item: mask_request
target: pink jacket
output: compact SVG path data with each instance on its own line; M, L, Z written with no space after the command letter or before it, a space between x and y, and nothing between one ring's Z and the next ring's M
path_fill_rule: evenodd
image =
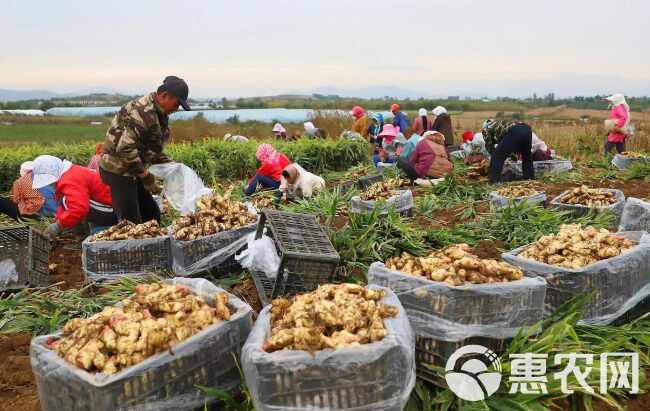
M629 115L624 105L620 103L620 105L613 107L608 119L617 119L616 126L620 128L624 127L628 120ZM608 136L608 141L614 143L620 143L625 141L626 135L622 133L618 132L610 132Z

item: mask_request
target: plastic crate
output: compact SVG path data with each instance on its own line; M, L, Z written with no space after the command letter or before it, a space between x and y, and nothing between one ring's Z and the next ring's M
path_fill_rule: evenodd
M17 225L13 226L0 228L0 261L6 259L10 259L14 261L18 274L18 281L9 284L4 289L17 289L27 287L43 287L49 285L49 256L51 245L49 240L45 234L26 225Z
M427 364L438 366L444 368L448 359L455 351L464 346L469 345L481 345L493 351L499 355L504 353L512 340L510 339L500 339L484 337L472 337L459 341L446 341L416 336L415 351L416 369L417 377L433 384L440 383L439 375L424 365Z
M358 179L356 184L359 189L364 190L371 186L373 184L383 180L384 176L381 174L373 174L375 175L371 175Z
M172 260L170 238L166 236L147 239L112 241L102 241L92 242L85 240L82 245L82 260L84 272L89 280L93 281L114 279L126 276L138 276L156 272L171 272Z
M650 312L650 295L641 300L637 305L615 320L611 325L621 325L629 323L633 321Z
M268 224L267 235L272 238L281 261L277 276L270 295L268 293L270 280L262 273L252 273L261 300L269 300L278 296L291 295L316 289L320 285L331 281L340 260L339 255L333 247L327 235L317 221L316 217L312 215L270 210L263 210L257 229L256 238L261 238L265 228Z

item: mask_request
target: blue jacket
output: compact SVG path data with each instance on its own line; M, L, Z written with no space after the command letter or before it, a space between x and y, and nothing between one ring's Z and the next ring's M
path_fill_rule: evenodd
M409 127L409 122L408 118L406 114L400 111L396 114L395 115L392 122L393 126L400 127L400 132L405 132Z

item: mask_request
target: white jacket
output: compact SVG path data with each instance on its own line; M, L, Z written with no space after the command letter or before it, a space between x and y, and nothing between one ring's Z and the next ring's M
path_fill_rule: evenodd
M297 169L298 175L294 184L289 184L284 176L281 177L281 183L279 189L282 193L287 193L304 198L311 197L314 192L317 192L325 188L325 180L321 177L307 171L298 164L296 163L291 164Z

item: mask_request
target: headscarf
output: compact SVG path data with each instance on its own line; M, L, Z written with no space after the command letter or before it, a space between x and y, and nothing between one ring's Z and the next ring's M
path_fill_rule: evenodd
M266 162L268 163L272 163L278 160L278 153L270 144L264 143L258 146L256 153L256 158L262 163Z
M623 94L617 93L606 98L610 103L611 108L618 107L616 106L622 105L624 106L627 113L627 122L626 120L625 126L629 125L630 119L630 108L626 101L626 100Z
M357 119L362 117L365 113L365 110L360 106L354 106L351 111L350 114Z
M438 144L444 145L445 140L443 134L437 131L428 131L424 133L422 137L423 139L427 139L434 142Z
M469 131L465 131L462 135L462 139L464 143L469 142L474 138L474 134L473 132L468 130Z
M305 121L304 126L305 131L312 131L316 129L316 128L313 123L314 122L306 122Z
M273 128L272 130L274 134L279 134L286 133L286 129L283 127L281 123L277 123L273 126Z
M95 154L98 155L104 154L103 153L103 145L102 143L98 143L96 146Z
M372 117L379 125L383 124L384 120L383 114L381 113L374 113L373 112Z
M400 105L396 103L393 103L390 107L390 111L393 113L401 111L400 110Z
M21 177L30 172L33 170L33 161L25 161L27 162L23 162L20 167L20 175Z
M436 106L432 111L432 113L436 116L447 113L447 109L441 106Z
M35 189L39 189L51 184L56 183L66 171L68 171L72 165L71 161L61 159L50 155L41 155L34 160L32 174L33 172L33 180L32 187Z
M424 108L420 108L418 111L418 115L421 116L427 116L427 110Z
M421 118L422 122L422 126L425 131L429 129L429 120L427 116L427 111L425 108L421 108L418 110L418 114Z

